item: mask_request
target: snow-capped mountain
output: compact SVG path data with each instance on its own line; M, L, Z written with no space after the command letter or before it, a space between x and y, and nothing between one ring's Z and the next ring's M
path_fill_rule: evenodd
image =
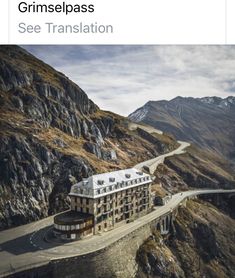
M136 122L140 122L140 121L144 120L144 119L148 112L148 108L147 105L144 105L144 106L138 109L134 112L129 115L129 117L132 121Z
M235 105L235 97L231 96L228 97L223 99L218 97L210 97L198 98L198 100L206 104L209 104L218 106L222 108L230 108L231 105Z
M235 160L235 96L230 96L225 98L214 97L192 98L177 97L169 101L150 101L129 115L129 119L136 122L142 122L148 124L165 132L173 134L176 138L193 142L203 147L212 149L230 159Z

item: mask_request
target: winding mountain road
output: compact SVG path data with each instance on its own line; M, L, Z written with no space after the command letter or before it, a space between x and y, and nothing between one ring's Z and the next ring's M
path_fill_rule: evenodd
M190 146L190 143L185 142L181 141L176 141L179 143L179 147L176 149L170 152L156 157L142 162L134 166L134 168L141 170L144 169L148 169L151 175L152 174L155 172L159 164L164 163L165 158L168 157L185 153L185 149ZM151 134L154 133L163 134L163 132L150 126L131 122L128 127L131 130L135 130L138 128L142 129L147 132Z
M43 239L46 232L52 228L53 217L49 217L39 221L4 231L0 232L0 277L4 277L4 275L39 265L47 264L50 260L67 257L87 254L104 248L144 225L165 214L170 212L180 205L182 201L189 197L196 196L202 194L213 194L218 193L222 194L235 193L235 190L224 190L220 189L214 190L207 189L203 190L193 190L174 194L170 200L166 205L160 207L156 207L152 212L130 223L118 227L108 232L106 232L100 235L95 235L82 240L63 244L58 244L54 242L48 242Z
M159 164L164 163L165 158L168 157L185 153L185 149L190 146L190 144L186 142L180 141L177 142L181 145L176 149L174 150L173 151L166 154L161 155L157 157L140 163L134 166L135 168L140 170L143 169L147 168L149 170L150 174L153 174L157 168Z
M235 190L227 190L219 189L215 190L205 189L203 190L193 190L175 194L166 205L159 207L155 207L151 213L139 218L133 222L117 227L111 231L89 237L82 240L63 244L59 243L46 241L44 237L48 230L52 229L53 220L53 216L46 218L42 220L25 225L0 232L0 277L37 266L47 264L50 260L72 256L87 254L102 249L106 247L144 225L175 209L180 205L182 201L191 196L194 196L202 194L213 194L218 193L222 194L231 193L235 193ZM139 169L145 166L156 169L159 164L164 162L164 159L169 156L181 154L189 144L185 142L179 142L180 146L175 150L167 154L146 161L135 166Z

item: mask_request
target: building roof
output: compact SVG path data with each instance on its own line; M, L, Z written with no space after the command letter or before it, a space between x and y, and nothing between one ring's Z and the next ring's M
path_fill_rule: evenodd
M69 225L80 224L93 219L93 215L87 213L83 213L75 211L70 210L65 212L64 212L55 216L54 218L54 222L55 224L64 225Z
M69 225L80 224L85 222L88 220L89 220L93 219L93 215L88 213L80 212L72 210L68 210L70 211L66 211L59 214L54 217L54 223L56 224L65 225Z
M152 181L150 175L138 170L134 168L129 168L131 169L127 169L116 171L110 172L94 175L72 186L71 190L70 195L75 195L82 196L82 195L90 197L100 197L118 191L131 187L137 186L141 184L148 183Z

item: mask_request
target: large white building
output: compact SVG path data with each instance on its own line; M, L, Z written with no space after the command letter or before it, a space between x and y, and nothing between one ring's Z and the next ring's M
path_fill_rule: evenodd
M71 212L67 214L73 214L72 218L75 222L73 224L70 217L65 217L63 221L59 218L55 219L55 231L59 233L63 230L64 237L75 238L80 238L89 234L94 234L112 229L114 226L131 221L149 212L152 208L151 191L151 184L152 180L151 176L134 168L94 175L72 186L71 191L69 195L71 199ZM70 219L66 224L66 218ZM65 228L62 226L64 225L68 226Z

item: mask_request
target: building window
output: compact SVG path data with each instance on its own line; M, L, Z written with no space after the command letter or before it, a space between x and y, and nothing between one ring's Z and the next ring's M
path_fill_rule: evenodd
M80 201L81 205L83 202L83 198L81 196Z
M86 212L89 213L89 208L86 208Z
M89 205L89 199L87 197L86 202L86 204Z
M75 204L74 210L77 211L77 206Z
M97 211L98 215L101 211L101 208L98 208Z
M81 206L81 212L83 212L83 208Z
M102 199L98 198L98 204L100 204L101 200Z

